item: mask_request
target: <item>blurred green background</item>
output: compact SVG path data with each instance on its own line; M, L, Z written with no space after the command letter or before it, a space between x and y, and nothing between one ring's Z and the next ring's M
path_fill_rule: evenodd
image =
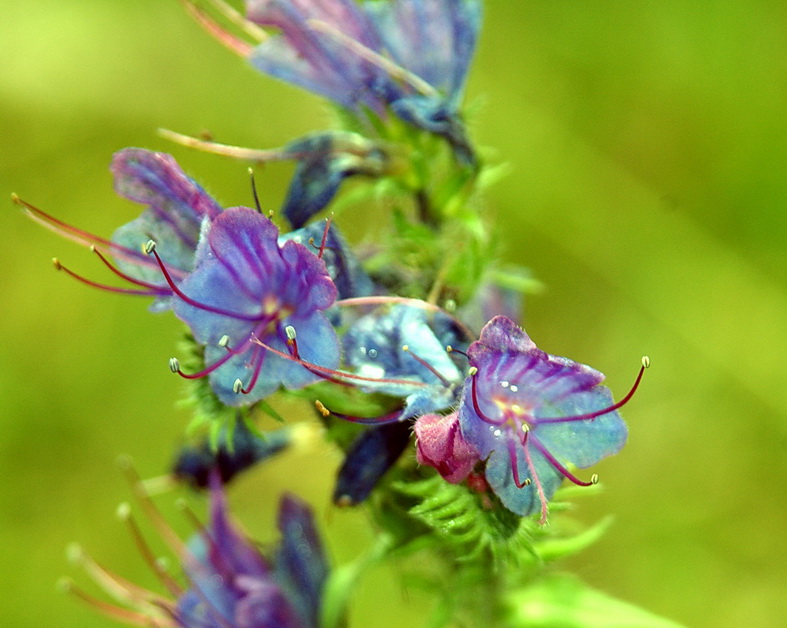
M642 353L654 364L626 413L632 437L624 452L597 468L607 489L600 496L579 502L578 516L589 523L611 511L617 521L599 545L565 565L595 587L691 626L780 625L787 613L785 566L787 387L783 364L787 340L787 3L776 1L721 0L700 4L669 0L658 3L500 0L487 3L487 19L467 95L480 104L473 120L473 137L512 165L512 174L490 192L485 210L503 225L504 257L530 266L548 289L527 302L525 326L541 348L602 369L617 397L627 391ZM117 453L130 453L144 477L163 473L190 414L175 406L183 385L166 369L180 328L171 315L151 316L142 301L93 291L51 270L52 255L93 278L104 276L90 253L35 226L8 201L0 213L3 314L0 329L0 617L4 626L102 626L110 624L54 589L61 573L90 584L65 558L65 545L79 539L99 560L131 579L156 586L113 508L131 495L114 462ZM0 1L0 191L17 194L69 222L107 236L140 209L114 196L107 167L113 151L129 145L169 151L225 205L250 204L246 165L170 146L154 132L159 125L192 134L209 128L220 141L269 148L326 125L326 108L309 95L257 75L198 28L173 0L34 2ZM350 560L369 537L363 513L333 510L327 500L337 457L317 444L254 471L231 489L234 512L256 538L273 541L273 513L280 486L309 496L337 560ZM399 589L397 568L378 570L359 588L353 626L419 625L430 600L415 588ZM257 177L264 205L273 209L280 202L292 167L274 164ZM179 531L188 532L172 494L157 499ZM361 208L345 224L368 220Z

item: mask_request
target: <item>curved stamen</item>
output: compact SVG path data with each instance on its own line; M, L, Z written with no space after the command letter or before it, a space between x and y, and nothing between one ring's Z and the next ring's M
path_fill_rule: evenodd
M587 487L598 483L598 477L595 473L591 476L591 480L586 482L578 478L574 475L549 452L538 439L537 437L533 437L533 445L550 463L557 470L565 477L575 484L581 486Z
M536 471L530 455L529 448L525 446L523 449L524 456L532 477L535 483L538 496L541 503L541 516L539 522L540 525L544 525L547 521L548 509L548 500L546 496L541 482ZM526 438L522 440L528 440Z
M170 370L175 373L186 379L198 379L206 376L222 366L232 358L239 354L227 347L228 352L212 364L207 366L198 372L189 374L184 372L180 369L179 361L175 358L171 358L169 362Z
M531 484L531 479L528 477L521 481L520 481L518 465L518 458L514 441L510 437L507 441L509 456L511 463L514 482L517 487L521 489ZM528 436L526 432L523 444L526 446Z
M533 422L537 424L546 424L577 421L593 419L597 417L614 411L626 404L632 397L636 391L644 374L645 369L649 367L650 361L647 356L643 356L642 363L636 379L631 389L624 398L608 407L600 410L583 414L565 417L545 418L534 418Z
M119 518L127 523L134 542L146 562L165 587L173 596L178 597L183 593L183 589L170 575L163 566L161 561L157 559L149 545L146 541L137 523L131 514L129 505L126 502L119 507L118 512Z
M263 311L255 315L250 315L234 312L206 304L196 300L183 293L175 283L155 248L155 242L151 240L144 247L146 252L154 256L168 285L177 296L190 305L199 309L228 317L251 322L258 322L265 317Z
M90 250L95 253L108 269L116 275L129 282L136 285L146 287L152 289L156 289L160 290L165 289L161 285L143 281L135 278L123 272L109 261L106 257L95 245L91 245Z
M255 46L237 37L221 25L191 0L180 0L187 11L197 23L218 41L231 51L246 59Z
M443 385L447 387L451 387L451 382L446 378L433 366L427 362L419 356L410 350L409 345L403 345L402 350L408 353L418 362L427 369L440 380Z
M57 271L63 271L67 274L81 283L104 291L137 296L168 296L171 292L163 286L149 289L123 288L97 282L89 279L71 270L63 265L57 258L53 258L53 263Z
M376 417L360 417L336 412L329 410L321 401L315 400L315 406L322 416L327 417L331 415L349 422L367 425L381 425L401 421L404 413L404 409L398 409L390 413Z
M360 58L378 67L388 73L392 78L402 81L424 96L434 97L440 96L438 91L431 85L415 73L409 71L364 45L360 42L348 36L331 24L317 19L308 19L307 24L314 30L328 35Z
M363 376L318 365L293 356L278 350L262 341L256 337L251 337L251 342L258 344L267 350L277 355L286 359L297 363L314 373L329 379L336 378L337 383L342 383L342 378L349 380L382 384L389 384L409 386L421 388L429 386L427 383L409 380L376 378Z
M485 415L481 409L478 399L476 382L478 370L477 367L471 367L470 371L471 383L471 397L475 412L481 420L489 424L497 426L503 425L506 421L505 417L499 420L492 419Z
M77 586L69 579L60 580L59 587L65 592L71 594L105 616L115 621L130 625L145 626L152 626L158 628L173 628L178 625L164 618L155 618L145 613L117 606L94 597Z
M265 358L265 354L255 347L252 351L252 355L249 362L255 366L252 375L247 386L241 386L238 391L242 394L248 394L252 391L258 380Z

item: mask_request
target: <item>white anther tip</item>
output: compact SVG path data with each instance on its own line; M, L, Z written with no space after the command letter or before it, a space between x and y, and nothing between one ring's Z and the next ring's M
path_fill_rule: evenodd
M156 249L156 243L155 241L151 239L146 242L142 247L142 249L144 253L149 255L153 253Z
M295 340L297 335L296 332L295 328L293 326L287 325L285 328L285 333L289 341Z
M178 373L180 371L180 367L178 359L174 357L173 357L169 359L169 366L170 370L174 373Z
M468 373L470 376L474 376L477 374L478 370L478 368L474 366L473 366L469 368Z
M243 392L243 384L242 380L238 378L234 381L232 389L235 394L239 394Z
M229 335L224 334L218 341L218 346L225 348L229 345L230 339Z
M590 481L592 485L598 484L599 480L599 478L598 474L595 473L591 475Z
M130 518L131 514L131 508L129 502L123 502L119 504L116 510L116 517L122 521L126 521Z
M642 357L642 366L645 368L649 368L650 364L650 360L649 356L646 355Z

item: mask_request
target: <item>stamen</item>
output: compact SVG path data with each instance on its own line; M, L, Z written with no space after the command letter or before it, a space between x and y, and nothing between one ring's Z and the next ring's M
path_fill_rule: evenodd
M269 37L267 33L253 22L249 20L231 6L222 0L210 0L211 4L231 23L239 27L250 36L259 42L263 41Z
M287 345L291 347L292 354L294 358L300 359L300 357L297 342L297 336L295 328L288 324L285 328L285 332L287 339Z
M635 381L632 387L624 398L608 407L600 410L583 414L565 417L534 418L533 421L537 424L546 424L577 421L594 419L595 418L614 411L626 404L632 397L636 391L644 374L645 369L649 367L650 361L647 356L643 356L642 363Z
M262 312L256 315L246 315L205 304L193 299L181 291L175 283L156 250L156 244L152 239L144 245L145 252L154 256L168 285L177 296L190 305L200 309L240 320L255 322L259 322L265 316Z
M408 345L403 345L402 350L408 353L418 362L426 368L440 380L444 386L449 387L451 386L451 382L446 378L434 367L416 354L410 350Z
M63 265L58 258L53 258L52 262L56 270L64 272L81 283L99 289L110 292L138 296L167 296L170 291L163 287L148 289L122 288L96 282L76 273Z
M446 348L446 352L451 353L457 353L463 356L468 359L469 359L469 357L467 353L461 350L455 348L451 345L447 345ZM474 368L476 367L471 367Z
M333 38L364 60L375 65L386 72L392 77L408 84L423 95L434 97L439 96L439 92L421 77L403 68L389 59L374 51L348 36L329 23L316 19L309 19L306 23L316 31L325 33Z
M186 379L198 379L206 376L222 366L232 358L240 353L233 351L228 348L228 352L212 364L207 366L198 372L189 374L184 372L180 369L179 361L175 358L170 358L169 363L169 367L172 372L177 374ZM247 346L248 342L241 346Z
M558 471L565 477L576 485L587 487L597 483L598 477L595 473L596 482L594 482L592 476L590 481L584 481L578 478L573 474L550 453L540 442L537 437L533 437L533 445L552 465Z
M167 573L162 562L157 558L144 538L139 527L131 514L129 503L122 503L118 508L117 514L119 518L127 524L135 544L142 555L145 561L169 592L175 597L179 597L183 592L182 587Z
M321 242L317 256L322 259L326 246L328 235L330 228L333 216L332 214L326 219L326 223Z
M248 173L250 177L252 192L253 197L256 209L261 214L263 213L259 199L257 191L256 183L253 170L250 166L248 169Z
M259 349L255 347L251 358L249 362L254 365L254 369L248 385L245 387L241 386L240 393L244 394L248 394L252 391L258 380L264 362L265 354L261 353ZM237 393L235 390L237 383L241 380L237 379L233 385L233 391Z
M118 460L118 465L124 473L138 502L161 536L176 553L179 556L184 556L188 550L186 546L176 533L172 529L158 510L146 491L143 483L133 466L130 457L126 456L121 456Z
M186 147L201 151L256 163L261 163L273 161L281 161L292 159L293 155L275 149L271 150L254 149L230 145L200 139L160 127L157 132L163 138Z
M476 385L478 369L475 367L471 367L470 371L471 383L471 397L475 412L483 421L492 425L499 426L503 425L506 421L505 417L499 420L495 420L486 416L481 409L478 399L477 390L477 385Z
M115 274L125 280L136 285L142 286L153 289L161 290L162 286L139 280L121 271L120 269L113 265L95 245L91 245L90 248L91 252L95 253L104 264Z
M262 341L256 337L252 337L251 342L259 345L265 349L281 357L299 364L310 371L331 381L346 384L342 379L357 381L376 383L393 384L398 384L420 388L428 386L427 383L409 380L377 378L358 375L356 374L320 366L278 350Z
M67 550L70 561L80 567L108 594L118 601L144 609L160 607L165 607L168 603L166 599L159 595L143 588L110 571L95 561L78 544L72 544Z
M231 51L245 58L249 56L254 46L242 40L231 33L200 8L191 0L180 0L187 11L200 26Z
M145 613L117 606L94 597L80 588L70 579L62 579L57 586L64 592L74 596L108 618L115 621L130 625L164 628L173 628L178 625L165 618L157 618Z
M320 401L316 399L315 404L318 411L325 417L332 415L352 423L367 425L382 425L401 421L404 414L404 409L398 409L389 413L375 417L361 417L335 412L330 410Z
M518 465L518 458L515 446L515 444L512 439L507 439L508 450L512 468L514 482L517 488L523 488L531 484L531 479L528 477L521 481L520 481Z

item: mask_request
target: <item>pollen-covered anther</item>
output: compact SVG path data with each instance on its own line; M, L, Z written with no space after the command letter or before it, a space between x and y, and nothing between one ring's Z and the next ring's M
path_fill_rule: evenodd
M642 357L642 364L643 368L649 368L650 366L650 360L649 356L646 355Z
M599 477L597 473L593 473L591 476L590 481L590 483L594 485L599 483Z
M142 246L142 250L145 254L150 255L154 253L156 249L156 242L152 239L145 242Z
M52 258L52 262L55 268L55 269L59 271L63 269L63 267L61 263L58 258L54 257L56 258Z
M478 372L478 368L475 366L471 366L468 371L468 375L472 377L476 375Z
M218 346L223 348L227 348L229 347L230 339L229 335L224 334L226 335L222 335L218 342Z
M242 380L238 378L234 381L232 389L235 394L240 394L244 392Z
M326 407L320 400L315 400L315 406L318 412L324 417L328 417L331 413Z
M169 366L170 370L174 373L180 373L180 367L178 359L174 357L173 357L169 359Z
M287 325L285 328L285 333L289 342L293 342L297 339L297 334L295 329L292 325Z

